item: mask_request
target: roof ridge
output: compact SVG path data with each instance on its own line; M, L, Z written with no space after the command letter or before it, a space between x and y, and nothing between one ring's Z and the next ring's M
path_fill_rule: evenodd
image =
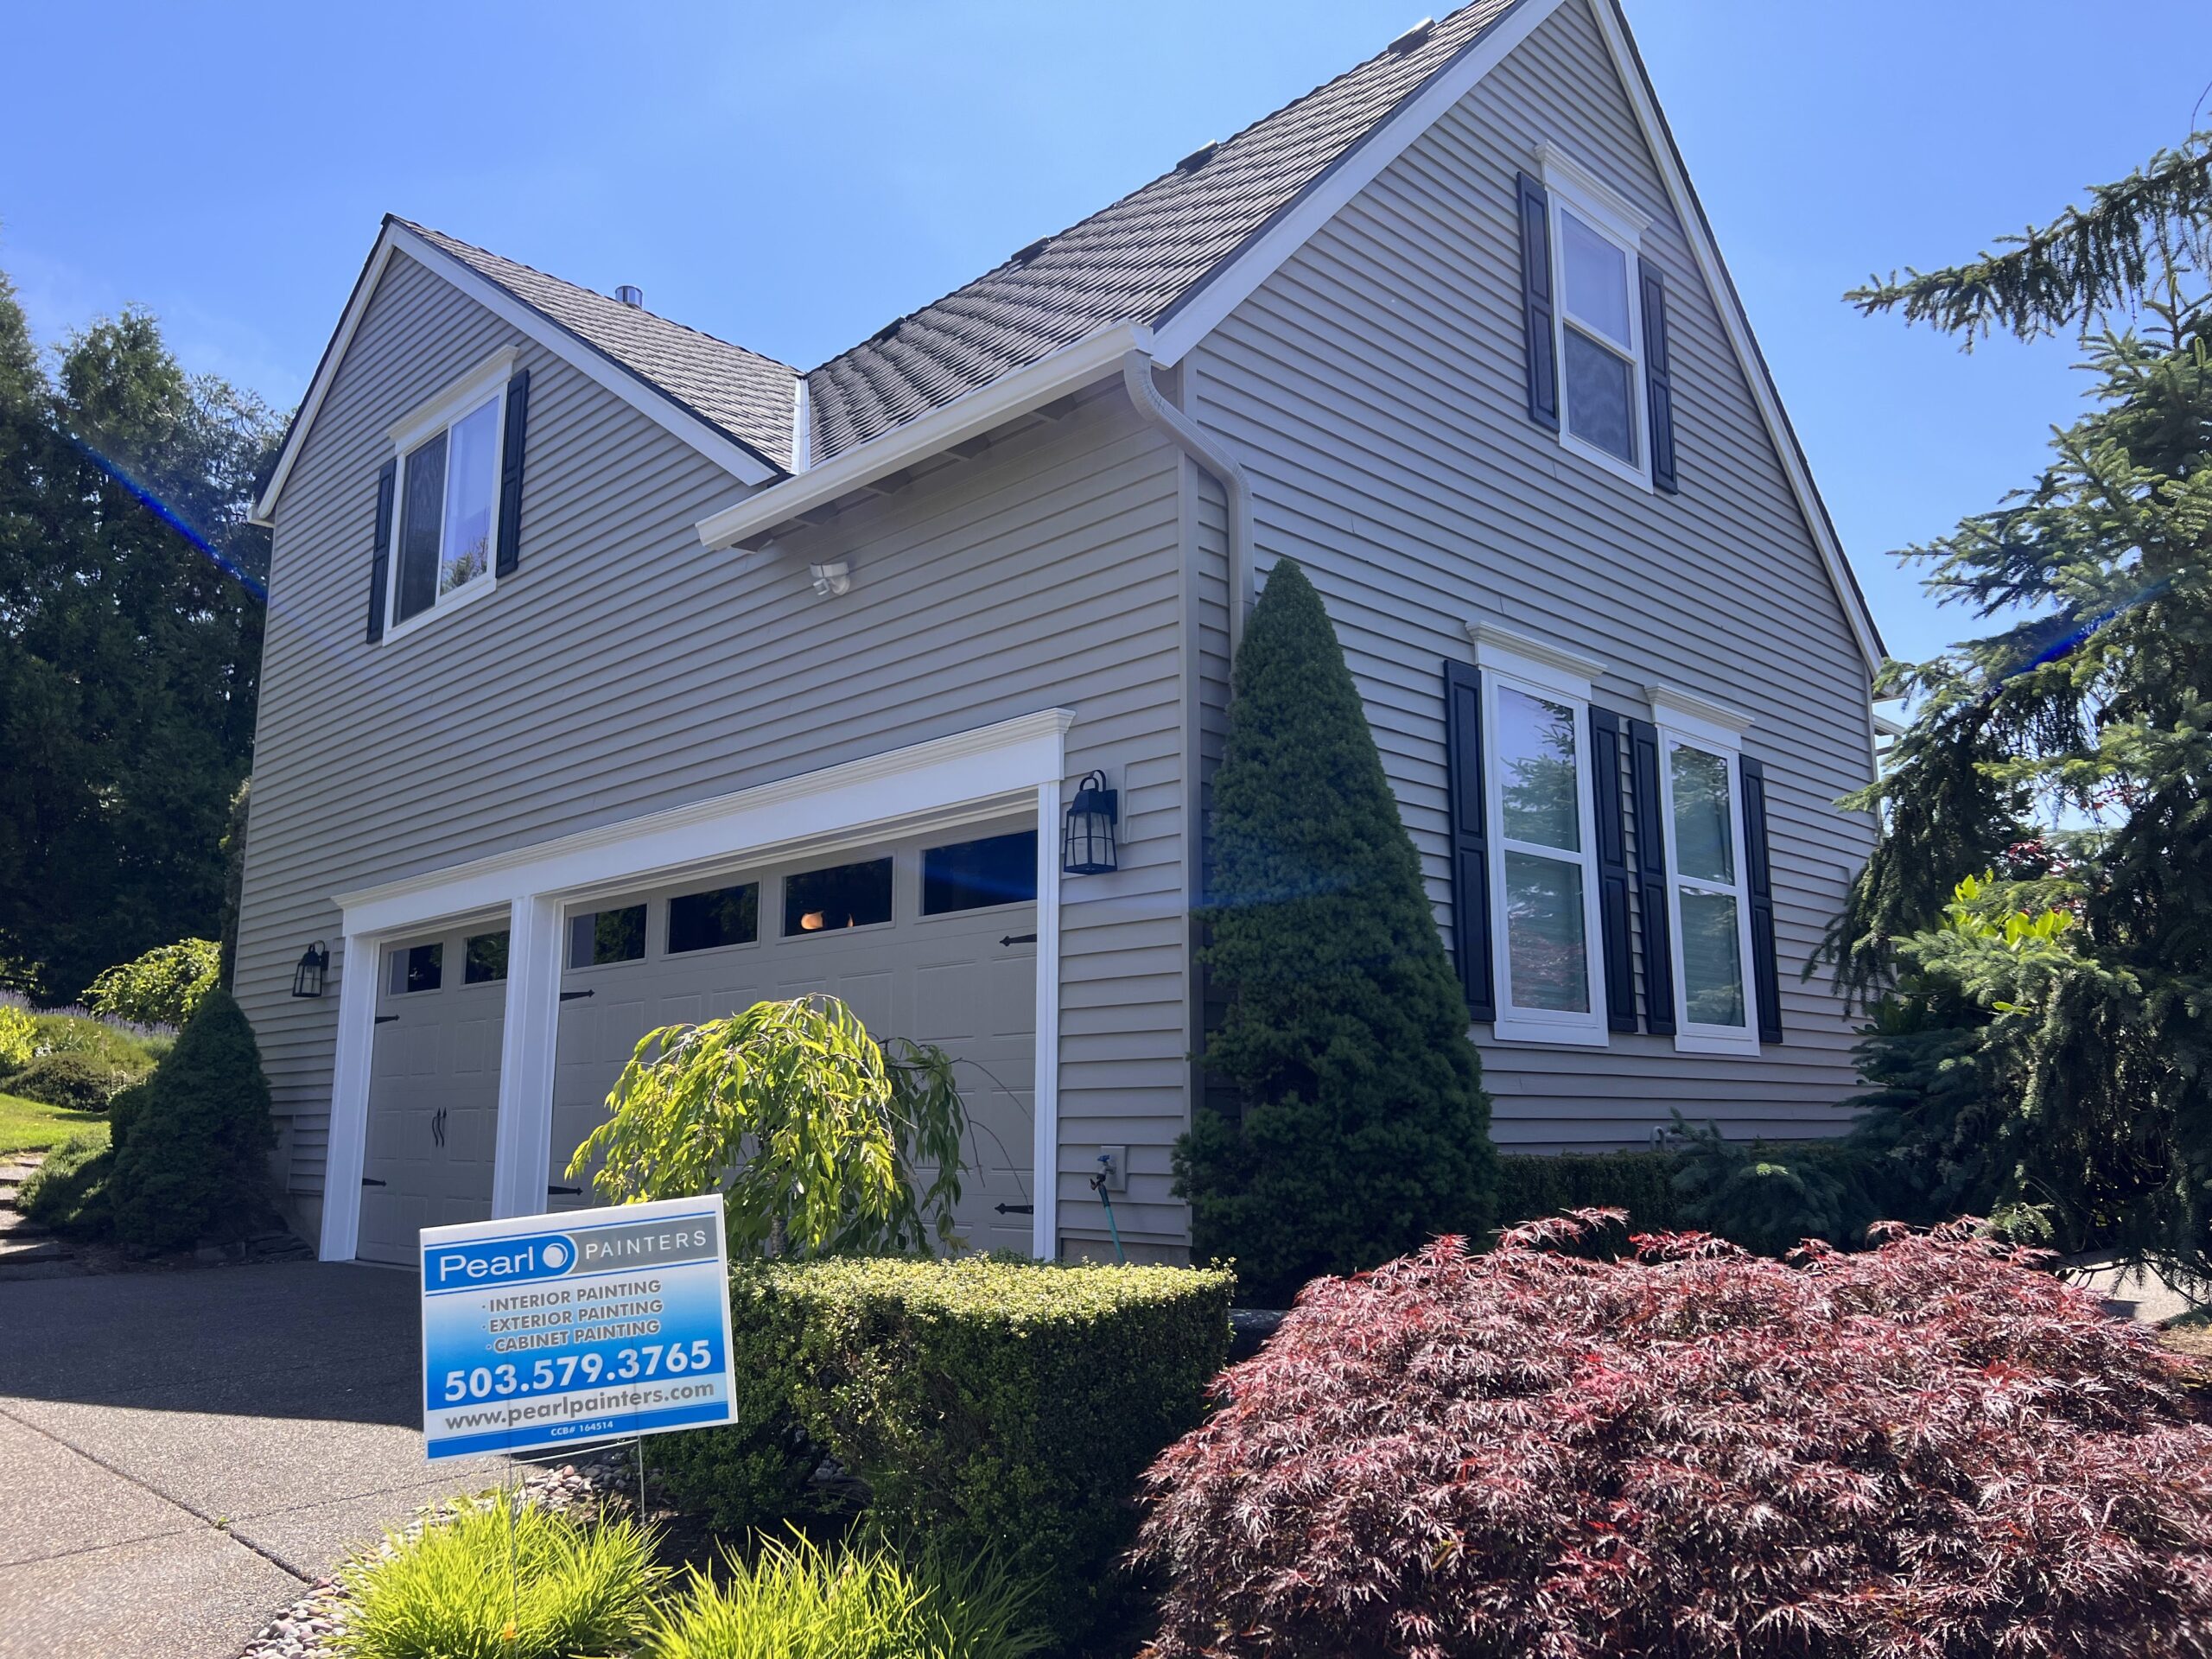
M1222 153L1259 128L1386 58L1401 54L1395 45L1401 35L1381 49L1251 120L1225 137L1210 143L1205 166L1219 160ZM977 283L1017 264L1017 255L1010 255L990 268L920 304L801 373L810 377L864 345L879 340L933 307L940 305ZM1020 264L1026 267L1075 230L1119 208L1152 188L1186 173L1179 161L1063 227L1023 245L1035 251ZM1465 0L1435 22L1428 35L1408 50L1417 48L1462 13L1490 0ZM1433 73L1440 73L1459 53L1456 48ZM1427 80L1426 77L1403 96L1410 99Z
M671 316L639 306L632 307L613 296L443 231L394 213L386 217L416 233L455 245L613 305L622 305L626 309L678 329L722 347L741 353L798 377L805 372L798 367L735 341L723 338Z

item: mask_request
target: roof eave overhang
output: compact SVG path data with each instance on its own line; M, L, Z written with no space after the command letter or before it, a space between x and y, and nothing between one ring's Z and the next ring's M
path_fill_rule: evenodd
M1126 353L1151 348L1152 331L1141 323L1119 322L1103 327L1041 359L805 471L793 475L696 523L700 542L709 550L722 550L774 531L904 467L985 433L1089 384L1118 373Z
M785 475L782 469L550 318L388 217L365 265L289 430L270 477L250 515L251 523L271 525L275 506L344 357L393 254L398 251L424 266L506 323L561 358L747 485L757 486Z

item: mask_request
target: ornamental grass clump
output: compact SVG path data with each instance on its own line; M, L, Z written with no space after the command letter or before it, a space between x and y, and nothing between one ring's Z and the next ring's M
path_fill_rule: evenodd
M720 1582L695 1567L683 1596L658 1615L654 1630L639 1648L640 1659L1022 1659L1046 1646L1029 1615L1030 1593L1021 1583L985 1558L956 1563L941 1552L925 1551L911 1560L880 1541L826 1551L795 1532L790 1541L764 1539L752 1562L733 1560Z
M1878 1249L1847 1255L1815 1246L1776 1262L1700 1234L1638 1236L1623 1260L1589 1249L1621 1212L1588 1211L1511 1230L1487 1255L1451 1237L1363 1276L1311 1284L1269 1346L1219 1379L1217 1413L1154 1462L1137 1557L1170 1577L1153 1659L1364 1656L1857 1659L2212 1653L2212 1427L2193 1420L2177 1360L2039 1268L2040 1257L1955 1225L1920 1235L1886 1226Z
M666 1575L654 1562L652 1535L627 1519L588 1525L530 1506L457 1504L411 1540L391 1540L384 1553L358 1561L343 1573L353 1605L334 1643L351 1659L575 1659L623 1652L646 1626L652 1599Z

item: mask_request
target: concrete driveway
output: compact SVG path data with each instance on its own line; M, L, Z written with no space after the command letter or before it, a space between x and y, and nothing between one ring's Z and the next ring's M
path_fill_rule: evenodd
M82 1276L0 1282L0 1655L9 1659L228 1659L350 1549L426 1503L499 1484L505 1465L493 1458L432 1468L423 1457L417 1388L419 1337L414 1279L401 1272L348 1265L287 1262L183 1272Z

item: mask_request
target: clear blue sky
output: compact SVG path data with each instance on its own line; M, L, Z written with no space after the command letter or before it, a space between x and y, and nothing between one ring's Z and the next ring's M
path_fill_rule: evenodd
M202 6L78 3L11 9L7 99L0 103L0 256L46 341L131 302L155 311L187 367L217 371L288 408L303 389L385 211L393 210L599 289L636 282L654 310L808 366L1370 54L1439 0L971 0L733 3ZM1628 0L1630 20L1815 469L1894 652L1924 655L1965 628L1928 606L1887 550L1933 535L2032 476L2051 422L2069 417L2081 391L2068 345L1995 343L1964 358L1948 340L1852 314L1837 296L1878 268L1944 263L2060 207L2183 136L2212 72L2212 9L2199 0Z

